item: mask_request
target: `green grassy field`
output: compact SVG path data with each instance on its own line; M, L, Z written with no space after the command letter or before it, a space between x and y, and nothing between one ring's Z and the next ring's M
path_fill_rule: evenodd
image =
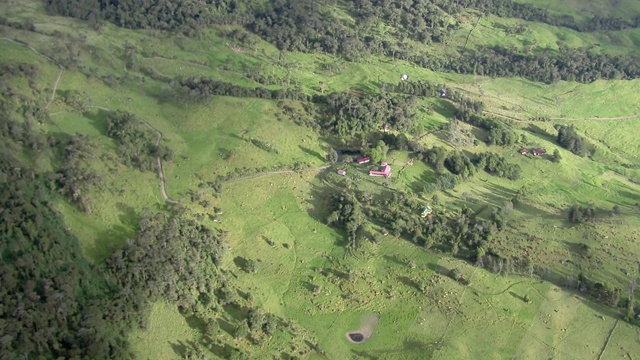
M632 0L591 0L587 1L571 0L549 1L551 0L516 0L519 2L526 3L545 8L560 14L568 14L582 16L592 16L595 14L602 16L607 16L625 18L630 18L636 15L640 12L640 4Z
M492 251L506 257L527 258L551 272L532 276L501 276L387 235L381 244L367 244L356 257L345 254L345 234L324 224L335 168L322 171L329 142L307 127L296 125L275 101L217 96L202 104L176 101L167 84L143 75L140 69L146 66L167 77L206 76L244 86L259 86L245 76L248 69L262 63L266 72L283 80L287 69L277 64L278 50L261 40L254 49L239 48L220 35L229 27L210 29L194 40L151 31L131 31L106 24L100 33L74 20L45 15L41 3L29 2L20 8L0 5L10 17L35 19L37 33L2 27L4 37L25 41L40 52L66 58L65 45L74 43L75 64L63 72L58 91L75 90L85 94L89 102L84 111L74 110L56 99L50 107L51 119L41 129L60 140L76 133L89 135L96 145L96 168L105 175L101 187L92 190L93 214L86 214L64 201L56 204L71 231L80 238L85 257L97 262L135 233L138 215L144 208L163 209L157 173L129 169L115 162L115 143L106 136L105 111L118 109L133 112L163 134L163 141L175 152L174 161L164 164L168 193L195 214L212 214L197 200L206 200L225 211L214 221L204 216L203 223L228 230L230 249L223 262L238 289L252 295L251 305L288 320L302 328L297 337L282 330L259 346L233 337L233 311L211 312L229 324L218 335L219 342L249 351L254 359L295 355L303 358L466 359L491 358L617 358L639 354L639 327L617 320L620 315L570 290L561 289L569 278L584 270L592 278L625 289L640 254L640 222L636 205L640 200L640 148L634 144L640 118L610 119L638 115L637 81L599 81L589 84L563 82L547 85L516 78L503 79L432 72L405 62L373 57L357 64L325 55L286 53L286 61L292 68L291 81L308 94L320 93L319 82L325 82L327 92L353 90L377 92L384 83L395 84L404 72L413 79L447 83L484 102L490 112L524 121L537 116L551 117L550 122L514 123L515 131L526 138L525 146L560 150L563 159L559 165L544 157L520 156L517 146L506 148L479 145L463 149L470 153L493 151L522 166L524 176L515 182L481 172L454 190L438 193L444 209L453 211L466 204L483 216L512 198L521 187L527 187L527 201L516 206L508 228L492 242ZM557 49L559 41L574 46L601 44L607 53L637 53L637 29L605 34L581 34L540 24L529 24L528 34L507 38L502 28L517 21L487 17L470 40L470 46L502 44ZM185 348L203 339L202 326L177 311L173 304L154 304L146 330L136 330L129 336L136 358L162 359L181 358ZM390 180L367 177L365 167L344 166L362 189L377 195L386 189L384 183L428 203L433 195L424 193L424 185L436 178L434 170L419 161L408 167L409 153L396 150L388 155L395 174ZM37 83L42 92L28 95L47 103L59 68L23 46L1 39L0 63L23 62L38 64ZM419 112L423 145L452 147L445 133L433 130L450 119L454 108L444 99L420 100L420 106L432 105L436 113ZM593 159L578 157L559 147L555 141L555 123L572 124L598 148ZM621 1L614 7L603 1L585 4L569 0L558 3L530 1L554 10L570 4L576 12L598 10L618 17L639 9L635 2ZM598 207L598 222L573 226L566 221L566 208L575 203ZM363 318L372 313L381 315L370 340L364 344L350 344L345 333L358 329ZM216 198L207 183L242 168L268 170L227 182ZM122 52L127 44L136 48L135 67L127 70ZM448 274L455 267L471 282L466 287L452 280ZM272 143L277 152L265 151L249 141L253 138ZM246 273L241 266L248 259L257 261L258 272ZM53 30L87 38L77 42L51 34ZM27 82L16 80L19 91L29 92ZM110 85L100 78L109 74L116 78ZM467 34L461 30L453 39L460 42ZM56 166L40 159L42 170ZM613 205L621 206L621 214L611 214ZM326 353L323 357L311 347L316 344ZM337 65L338 71L327 71L325 64ZM579 243L588 245L588 254L579 248ZM189 195L200 192L193 202ZM292 172L297 165L305 171Z

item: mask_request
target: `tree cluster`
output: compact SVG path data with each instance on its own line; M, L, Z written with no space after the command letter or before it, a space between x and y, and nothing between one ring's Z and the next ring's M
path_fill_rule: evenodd
M570 126L560 125L556 127L558 131L557 140L559 144L573 153L580 156L584 156L588 154L593 151L593 146L577 133L573 125Z
M621 290L618 288L611 288L608 284L595 281L586 277L582 272L578 276L578 281L577 288L581 291L587 293L591 296L597 300L610 306L615 307L619 305L621 294Z
M594 221L596 217L596 207L592 206L585 207L577 205L572 205L568 211L568 218L570 222L577 223L583 223L589 221Z
M504 157L494 153L489 152L480 154L476 161L478 169L483 169L489 173L500 177L504 177L513 180L519 179L522 170L518 164L509 163Z
M462 179L475 175L476 168L470 159L461 151L448 151L441 147L434 147L429 149L426 149L419 153L418 158L430 165L439 173L443 173L445 168L454 175L459 175Z
M214 96L250 97L255 98L279 100L284 99L307 101L312 99L306 95L299 89L279 89L273 90L260 87L248 88L221 81L215 80L205 77L199 78L188 78L173 83L174 91L185 100L198 101L206 100Z
M501 121L492 117L485 116L478 114L468 108L460 107L456 110L456 117L465 122L486 130L489 132L485 142L489 145L495 145L508 146L514 144L518 141L518 137L513 130Z
M453 10L448 1L440 0L421 1L415 0L406 1L400 0L351 0L347 2L355 9L358 19L358 24L362 27L368 27L375 26L378 21L382 20L387 24L400 30L408 36L422 43L443 42L449 32L460 27L457 23L450 21L449 12Z
M240 24L248 22L251 18L243 9L242 0L219 1L196 0L162 1L140 0L47 0L47 10L54 14L78 18L92 22L103 20L109 21L121 27L136 29L176 30L189 33L202 29L213 24Z
M396 94L386 94L370 95L364 94L359 96L348 92L334 93L322 98L326 105L321 123L321 128L330 133L340 136L353 136L357 134L366 134L372 132L378 132L384 125L388 125L391 129L402 132L408 132L413 130L417 119L414 98Z
M119 294L127 300L131 308L144 307L146 302L163 300L178 304L183 311L198 312L215 302L214 294L224 282L218 267L227 249L224 232L204 226L179 214L162 213L152 214L148 212L142 214L137 236L127 242L124 248L116 250L105 262L105 267L109 275L108 279L122 289ZM123 313L118 321L126 321L127 314Z
M108 112L106 119L107 123L107 135L115 140L118 145L116 150L123 164L134 167L140 170L152 170L156 166L154 157L158 156L167 162L172 159L172 151L164 144L155 145L155 136L148 128L144 127L142 121L129 112L119 111Z
M360 203L354 195L348 192L344 192L333 196L331 203L331 207L332 211L326 220L327 224L342 227L347 233L347 237L348 241L347 248L354 251L358 246L364 226L367 220Z
M61 194L65 196L69 201L75 204L82 210L87 213L91 213L93 204L88 194L92 187L100 183L102 179L92 166L95 159L95 145L87 135L74 134L64 146L61 156L62 160L62 165L58 171L50 177L54 179Z

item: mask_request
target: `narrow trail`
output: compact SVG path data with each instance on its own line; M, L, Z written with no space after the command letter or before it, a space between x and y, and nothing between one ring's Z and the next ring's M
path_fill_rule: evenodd
M47 104L45 108L46 111L50 106L54 100L55 98L58 86L64 71L63 67L59 65L60 70L58 74L57 78L54 84L54 85L50 99Z
M29 49L39 56L45 59L54 64L59 68L59 72L55 81L50 99L44 109L48 109L54 100L56 95L57 89L62 76L64 72L64 68L57 61L50 57L39 52L34 48L28 44L23 42L8 38L4 37L0 37L0 39L19 45L25 47Z
M324 166L318 167L299 170L284 170L272 171L264 172L247 176L228 180L222 183L227 184L256 178L274 174L295 173L307 172L314 171L319 171L327 169L331 166L329 164Z
M19 41L4 37L0 37L0 39L25 47L29 49L39 56L56 65L60 70L54 83L51 96L45 108L47 110L55 99L56 93L64 71L64 67L52 58L39 52L29 44ZM166 182L162 162L160 156L157 156L156 159L161 190L161 194L165 202L173 204L179 204L179 202L169 197L166 190ZM152 131L156 133L157 139L155 145L157 147L161 141L163 136L161 132L153 127L151 124L144 120L141 120L143 124ZM107 111L111 111L110 109L99 106L91 106L91 107Z
M166 184L162 162L160 156L156 156L157 167L161 190L161 194L164 200L169 203L174 204L179 204L179 202L169 197L166 190ZM151 124L144 120L141 120L144 125L152 131L156 133L157 139L155 145L157 148L160 143L163 136L161 132L153 127Z
M612 336L616 329L618 325L620 320L618 318L608 335L606 339L602 349L597 359L600 360L601 360L610 341Z
M618 117L555 117L549 118L550 120L561 121L619 121L635 119L640 118L640 114L635 114L631 115ZM484 110L484 113L503 118L516 122L521 123L530 123L541 122L534 120L525 120L519 119L515 117L497 113L488 110Z
M228 180L221 183L223 185L253 179L270 175L278 174L295 173L299 173L315 171L322 171L327 169L331 167L331 165L327 165L319 167L298 170L283 170L271 171L263 172L246 176ZM208 187L201 190L195 194L200 195L213 189L212 187ZM181 201L185 201L186 197L181 200Z

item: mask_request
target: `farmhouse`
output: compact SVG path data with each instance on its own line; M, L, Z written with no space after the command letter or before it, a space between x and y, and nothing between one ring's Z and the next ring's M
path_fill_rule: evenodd
M421 218L427 218L433 211L433 210L429 205L425 205L423 209L422 210L421 214Z
M546 153L546 149L542 148L535 148L537 149L532 149L531 151L535 157L536 156L545 155Z
M337 173L340 175L344 176L346 175L346 171L342 169L337 170Z
M362 164L370 162L370 157L365 157L357 159L358 164Z
M390 177L391 175L391 167L386 162L382 162L381 164L382 168L378 170L373 169L369 171L369 175L372 176L381 176Z
M525 148L523 148L519 150L519 153L523 155L525 155L529 153L529 150Z

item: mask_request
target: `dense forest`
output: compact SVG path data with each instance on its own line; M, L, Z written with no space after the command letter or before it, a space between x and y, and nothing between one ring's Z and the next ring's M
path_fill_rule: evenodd
M451 2L442 0L420 1L376 0L355 0L347 2L355 17L355 25L337 17L331 13L329 4L308 0L278 0L260 5L251 1L151 1L59 0L48 0L48 8L52 13L95 21L103 19L124 27L184 31L191 33L215 24L240 24L283 50L339 54L351 62L370 55L381 55L407 60L433 70L492 76L520 76L536 81L551 83L559 80L589 82L599 79L632 79L640 77L640 57L600 54L578 48L562 48L556 53L529 53L505 47L479 47L474 50L462 49L459 55L444 57L414 52L400 45L407 35L423 43L446 42L447 35L458 26L458 21L450 18L467 8L501 16L521 18L525 20L546 22L553 25L564 26L580 31L593 31L616 30L638 26L640 17L630 21L614 18L596 17L583 24L577 23L573 17L551 15L545 9L508 0L470 0ZM381 36L375 32L376 24L381 21L397 29L388 36Z
M63 197L83 211L92 213L91 189L102 181L102 175L95 168L100 152L91 136L79 134L57 137L47 135L33 123L46 117L34 116L33 110L40 105L17 90L11 81L3 81L0 86L3 95L0 111L0 213L3 219L0 229L0 300L0 352L3 358L130 358L127 341L128 332L146 324L150 304L161 299L175 303L184 313L201 314L203 309L216 308L216 304L233 302L238 297L218 295L234 291L218 264L226 251L225 231L197 224L182 208L170 208L157 213L146 210L140 214L136 235L122 244L113 244L106 260L91 265L84 257L78 240L69 230L57 208ZM107 134L118 143L117 151L124 163L144 170L153 155L167 158L169 152L163 144L156 146L152 133L143 127L141 120L126 112L111 112L106 115ZM10 80L18 76L33 79L39 71L36 66L24 64L2 65L0 77ZM32 162L36 159L47 159L54 167L48 170L36 170ZM32 82L28 91L40 92L39 88Z

